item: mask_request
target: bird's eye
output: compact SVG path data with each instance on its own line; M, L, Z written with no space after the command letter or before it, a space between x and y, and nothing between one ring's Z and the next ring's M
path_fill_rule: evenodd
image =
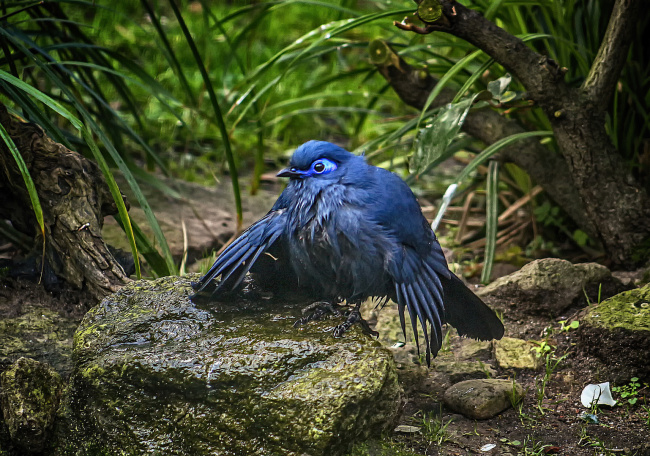
M338 166L337 163L329 159L324 158L317 160L312 164L311 169L313 174L326 174L337 169Z

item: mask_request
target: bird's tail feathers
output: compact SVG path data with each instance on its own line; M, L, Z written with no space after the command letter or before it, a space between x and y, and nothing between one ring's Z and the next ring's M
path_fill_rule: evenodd
M419 340L417 326L418 319L422 329L426 345L426 363L430 366L431 356L435 357L442 345L442 320L441 316L442 300L439 281L425 281L425 277L421 277L410 283L404 283L396 284L399 314L403 332L406 338L404 311L405 307L408 309L414 336L419 356Z
M504 327L498 316L455 275L451 274L450 278L441 277L445 303L445 321L458 330L459 335L484 340L500 339L504 333Z

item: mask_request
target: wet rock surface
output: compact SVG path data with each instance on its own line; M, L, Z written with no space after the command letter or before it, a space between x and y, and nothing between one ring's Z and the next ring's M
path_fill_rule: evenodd
M577 333L579 343L578 347L585 355L594 356L603 364L599 368L600 374L615 382L624 382L633 377L637 377L650 381L650 284L645 287L625 292L587 308L578 317L581 323Z
M245 454L329 455L344 454L352 443L392 428L400 406L401 392L391 354L355 327L340 340L331 337L332 321L306 325L301 331L292 327L300 306L268 302L268 306L254 308L244 303L198 306L188 300L190 278L169 277L151 282L135 282L105 300L86 315L75 336L74 354L75 363L70 382L70 391L61 413L60 441L68 443L62 454L90 454L100 449L107 454L135 453L184 454Z
M556 317L573 306L582 307L587 304L587 296L590 302L597 302L599 298L604 299L630 288L614 277L606 267L595 263L573 264L566 260L550 258L531 262L514 273L496 280L476 293L488 303L507 310L510 314L529 315L540 315Z
M20 358L8 369L0 375L0 406L12 445L20 451L26 454L33 454L42 452L51 441L54 421L63 387L63 383L60 376L51 366L29 358Z

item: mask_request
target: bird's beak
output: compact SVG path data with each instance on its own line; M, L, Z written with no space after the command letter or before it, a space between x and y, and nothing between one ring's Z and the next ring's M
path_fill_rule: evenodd
M294 168L286 168L282 170L277 174L277 178L278 177L300 178L303 177L303 173L298 170Z

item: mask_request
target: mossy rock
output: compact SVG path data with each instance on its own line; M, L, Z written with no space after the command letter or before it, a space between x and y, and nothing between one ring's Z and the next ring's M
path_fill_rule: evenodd
M579 317L580 326L576 332L579 340L578 348L589 356L595 356L603 363L604 375L609 375L608 379L617 383L626 382L632 377L638 377L646 380L650 379L650 310L650 284L642 288L628 291L619 294L598 304L593 305L584 310Z
M72 364L71 358L74 333L79 323L79 318L66 317L57 312L42 306L29 304L24 307L19 315L4 319L0 319L0 365L10 365L22 357L32 358L52 365L59 374L66 375L71 369Z
M63 386L61 378L57 372L50 366L29 358L20 358L8 369L0 375L0 406L11 442L22 453L29 454L42 452L51 440L51 433Z
M543 360L534 353L533 348L537 346L532 341L528 341L516 338L504 337L501 340L495 341L494 346L495 358L500 368L505 369L526 369L535 370L541 367Z
M355 327L339 340L331 336L333 321L310 324L299 330L292 327L301 305L271 302L196 305L187 298L192 292L189 278L169 277L150 282L134 282L106 299L86 315L75 336L74 351L75 362L66 403L61 412L60 442L67 442L59 454L102 454L231 455L265 454L306 455L345 454L351 444L392 428L401 404L401 393L391 353Z

